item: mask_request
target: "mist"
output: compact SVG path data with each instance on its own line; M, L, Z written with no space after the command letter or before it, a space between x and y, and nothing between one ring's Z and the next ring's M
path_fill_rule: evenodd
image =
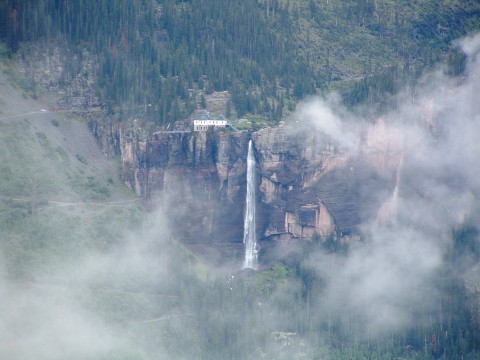
M34 274L33 280L11 280L4 269L0 285L0 296L2 303L0 314L0 354L2 358L21 359L83 359L124 358L130 356L134 358L144 358L144 349L132 339L131 333L150 320L164 316L173 308L170 304L177 295L172 289L179 285L176 281L180 266L173 266L170 261L180 261L185 260L173 253L174 247L168 245L168 233L163 226L160 213L154 213L134 232L127 233L106 253L96 253L85 256L78 254L79 260L53 261L51 267L55 269L53 274ZM167 353L159 346L156 351L160 354ZM189 261L184 261L183 265L188 267Z
M344 312L364 323L357 331L358 338L398 330L418 322L427 321L431 314L424 310L432 304L440 306L437 278L452 246L452 230L463 225L467 220L474 223L478 220L476 212L480 181L480 169L477 162L480 157L480 105L478 98L480 83L480 34L456 42L467 56L465 73L462 78L450 78L442 68L423 77L414 97L411 93L400 93L396 99L396 108L376 119L361 118L343 108L337 98L311 99L301 105L298 114L301 123L331 136L343 151L352 156L361 152L368 158L369 154L381 152L385 163L391 162L390 172L396 174L397 182L391 198L384 205L375 219L361 225L361 241L352 245L347 256L326 255L320 252L310 256L308 266L325 280L324 293L318 304L318 312L324 314ZM461 278L468 267L448 268Z

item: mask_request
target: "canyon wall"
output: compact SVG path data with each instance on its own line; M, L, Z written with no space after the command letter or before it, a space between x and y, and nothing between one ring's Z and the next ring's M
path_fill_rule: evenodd
M395 183L395 172L385 170L385 159L378 160L375 153L350 155L344 152L326 135L307 131L293 133L284 127L268 127L255 132L247 132L227 130L211 130L207 132L180 131L174 132L160 131L141 138L132 131L120 132L118 138L125 182L141 197L168 210L168 216L172 228L178 237L187 243L234 243L242 241L246 185L246 159L249 138L253 140L257 165L257 211L258 237L261 241L322 238L332 235L338 237L359 234L359 224L376 218L379 207L391 196Z

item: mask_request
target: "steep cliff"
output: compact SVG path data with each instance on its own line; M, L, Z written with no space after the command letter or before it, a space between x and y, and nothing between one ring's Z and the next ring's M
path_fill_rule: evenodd
M177 132L157 132L140 140L131 132L122 135L120 139L123 169L126 183L140 196L148 199L150 203L168 209L168 215L174 234L187 243L242 242L246 162L246 152L249 136L247 132L222 132L218 131L196 132L179 131Z
M139 195L168 210L173 232L187 244L238 243L242 242L246 181L246 160L248 139L253 139L257 164L257 188L258 238L262 241L300 239L309 240L316 236L324 238L329 235L342 236L360 233L359 224L375 218L381 205L392 193L395 184L395 174L384 160L378 160L373 153L352 156L344 152L326 135L309 131L294 132L282 127L262 129L253 133L216 130L205 132L157 132L147 137L139 137L134 131L120 132L119 140L125 181Z
M325 237L331 234L338 236L356 234L360 233L359 224L374 218L379 205L389 196L392 186L392 173L385 170L383 174L378 170L376 162L361 154L350 155L345 152L326 135L312 131L304 131L291 133L281 128L276 129L263 129L253 135L259 158L260 186L263 208L263 237L274 239L297 238L310 239L315 236Z

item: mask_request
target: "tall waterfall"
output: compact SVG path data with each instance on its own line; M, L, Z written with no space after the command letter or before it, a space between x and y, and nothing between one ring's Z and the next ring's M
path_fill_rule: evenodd
M243 268L256 269L258 260L258 245L256 239L256 222L255 213L256 201L255 188L256 184L255 175L255 158L254 156L252 140L250 140L248 145L247 168L247 182L246 205L244 224L244 234L243 241L245 245L245 256Z

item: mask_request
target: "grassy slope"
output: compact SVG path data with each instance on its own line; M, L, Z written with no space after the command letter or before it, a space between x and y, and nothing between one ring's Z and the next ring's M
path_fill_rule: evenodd
M178 285L190 280L190 273L206 276L206 272L196 259L177 244L171 241L157 217L147 223L137 198L122 183L119 176L119 167L115 160L106 159L84 123L67 114L40 111L45 105L25 95L0 70L0 292L3 308L0 312L0 328L0 357L29 359L34 358L108 358L143 357L146 339L166 332L163 318L184 303L178 301ZM59 348L54 346L50 350L50 340L37 342L45 336L59 339ZM106 344L91 345L100 339ZM129 323L128 332L123 326ZM80 342L87 339L84 347ZM150 349L154 353L159 349Z
M29 270L41 265L51 264L51 256L63 258L89 250L99 250L107 248L121 230L116 230L115 224L124 223L128 226L138 220L139 211L135 197L127 191L121 183L117 171L118 166L104 157L84 124L64 114L40 111L45 105L23 96L2 73L0 77L1 97L0 138L0 222L7 271L17 275L33 276ZM102 201L103 205L86 204Z

